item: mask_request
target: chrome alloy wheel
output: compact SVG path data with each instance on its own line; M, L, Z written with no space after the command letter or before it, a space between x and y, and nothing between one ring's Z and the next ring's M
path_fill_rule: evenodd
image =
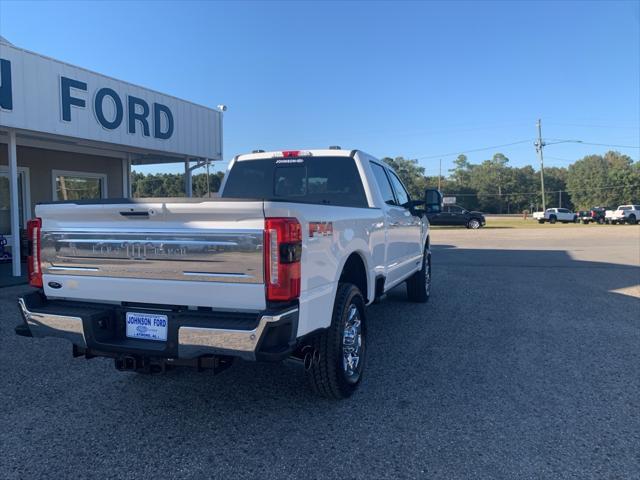
M347 320L344 327L342 340L343 362L343 368L347 381L356 383L360 376L362 368L361 356L363 348L362 323L359 310L353 303L349 307Z
M477 219L473 219L469 221L469 227L472 229L479 229L480 227L480 223Z

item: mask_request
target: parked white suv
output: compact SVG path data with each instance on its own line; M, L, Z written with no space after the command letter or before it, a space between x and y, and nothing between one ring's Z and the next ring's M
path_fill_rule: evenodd
M549 208L542 212L535 212L532 217L537 220L539 223L543 223L547 221L552 224L558 222L567 223L576 222L578 217L575 213L565 208Z
M27 227L32 249L29 261L29 283L39 289L18 299L25 324L15 327L19 335L62 337L72 341L74 356L114 358L118 370L159 371L178 364L223 370L237 357L252 360L280 360L292 357L303 361L313 390L326 397L345 398L360 385L367 346L366 306L405 281L409 300L426 303L431 292L431 249L425 210L439 211L442 198L439 192L427 189L424 199L413 201L395 172L384 163L361 151L327 150L260 152L236 157L230 164L217 199L133 199L61 202L36 206L37 217Z
M617 224L625 224L623 223L636 224L640 219L640 205L621 205L614 211L607 211L605 217L606 223Z

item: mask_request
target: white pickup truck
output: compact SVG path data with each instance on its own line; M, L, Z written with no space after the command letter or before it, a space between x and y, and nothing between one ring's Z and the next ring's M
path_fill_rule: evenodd
M607 224L622 224L626 223L634 225L640 220L640 205L620 205L615 211L607 210L605 214L605 220Z
M424 199L413 201L395 173L385 164L360 151L330 150L259 152L238 156L231 162L217 199L134 199L60 202L36 206L36 218L28 223L30 244L29 279L36 290L17 299L25 322L15 328L20 336L61 337L72 341L74 356L114 358L117 369L151 373L180 365L221 371L237 357L249 360L281 360L294 357L303 363L312 387L318 394L332 398L348 398L361 382L367 348L365 307L404 281L410 301L427 302L431 287L431 255L427 212L441 209L442 196L437 190L426 190Z
M576 214L565 208L548 208L543 212L537 212L533 213L533 218L539 222L537 223L543 223L547 221L552 224L557 222L568 223L577 222L578 218Z

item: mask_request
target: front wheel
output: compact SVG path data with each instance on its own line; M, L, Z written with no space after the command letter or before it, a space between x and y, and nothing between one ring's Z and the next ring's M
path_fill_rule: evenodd
M315 393L321 396L334 399L342 399L350 397L361 383L364 367L366 348L366 341L365 303L360 291L355 285L348 283L342 283L338 285L331 324L329 328L314 338L313 348L319 352L319 360L312 363L307 373L310 384Z
M422 268L407 279L406 283L408 299L412 302L425 303L429 301L431 286L431 255L430 251L426 250L423 256L422 264Z
M549 223L554 224L557 222L557 218L553 216L551 218L550 216Z
M628 223L632 225L635 225L637 223L637 219L636 219L635 215L630 215L627 220L627 224Z

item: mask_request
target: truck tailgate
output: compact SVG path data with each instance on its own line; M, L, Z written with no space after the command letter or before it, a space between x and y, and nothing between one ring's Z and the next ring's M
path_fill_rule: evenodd
M67 203L39 205L35 214L43 220L41 259L45 292L48 297L90 300L198 306L217 308L237 308L239 297L248 310L264 308L263 241L264 218L263 203L259 201L144 199L143 200L84 204Z

